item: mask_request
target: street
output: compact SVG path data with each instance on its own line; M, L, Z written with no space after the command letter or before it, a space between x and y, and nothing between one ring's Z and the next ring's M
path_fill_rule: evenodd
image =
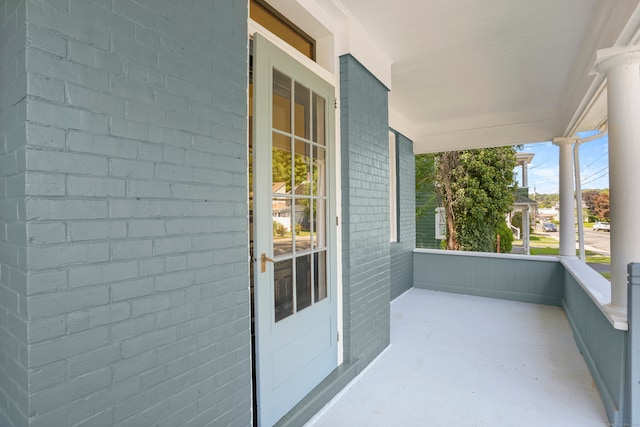
M610 233L602 231L593 231L590 229L585 229L584 234L584 239L585 249L600 253L607 256L610 256ZM559 232L545 232L537 231L537 233L559 240ZM576 248L579 246L576 242ZM576 241L577 239L577 233L576 235Z
M584 240L585 250L588 250L599 253L603 255L610 256L610 232L594 231L590 229L584 229ZM610 273L611 269L610 264L594 263L588 263L592 268L600 273ZM538 233L551 237L555 239L559 239L559 232L546 232ZM578 243L576 243L576 248L578 248Z
M584 240L585 248L608 255L610 255L610 233L603 231L594 231L585 229L584 236Z

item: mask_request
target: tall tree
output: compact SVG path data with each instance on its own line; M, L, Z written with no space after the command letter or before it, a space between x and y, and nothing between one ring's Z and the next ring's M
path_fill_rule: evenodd
M594 202L594 212L596 217L601 221L609 221L610 217L610 206L609 195L608 191L604 191L595 197Z
M514 180L514 170L516 166L515 147L498 147L440 153L436 157L438 187L447 217L447 249L491 252L495 250L496 235L504 228L505 216L513 207L514 197L513 188L516 184ZM504 242L506 246L510 248L510 242Z
M416 172L415 189L416 195L423 195L423 202L416 206L416 215L418 216L428 213L424 211L435 202L436 196L435 187L434 187L436 180L436 171L435 154L431 153L419 154L415 156L415 174ZM430 214L433 212L427 212Z
M600 190L584 190L582 193L582 199L585 203L589 211L592 215L596 216L596 206L595 201L596 197L600 194Z
M415 167L416 175L415 184L416 206L416 247L423 248L440 248L441 240L436 238L438 224L435 217L436 208L440 206L436 189L436 173L435 154L431 153L419 154L415 156Z

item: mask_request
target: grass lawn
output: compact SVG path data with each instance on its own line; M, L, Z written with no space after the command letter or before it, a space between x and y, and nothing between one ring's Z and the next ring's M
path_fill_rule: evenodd
M585 261L588 263L601 263L606 264L611 262L610 256L605 256L596 252L585 250ZM531 255L559 255L559 247L531 247L530 250ZM579 255L579 251L576 249L576 255Z
M559 249L558 247L552 248L554 247L531 247L530 250L530 254L533 255L558 255L559 253Z
M547 236L532 234L530 241L530 255L559 255L559 241L553 238ZM605 256L596 252L585 250L585 261L588 263L595 263L610 264L611 261L610 256ZM610 280L610 273L604 272L600 275ZM579 255L579 251L576 249L576 255Z
M558 240L551 237L546 236L542 235L533 234L530 236L530 240L531 246L556 246L560 245Z
M606 256L601 254L586 250L585 253L586 257L586 262L591 263L601 263L610 264L611 260L610 256Z

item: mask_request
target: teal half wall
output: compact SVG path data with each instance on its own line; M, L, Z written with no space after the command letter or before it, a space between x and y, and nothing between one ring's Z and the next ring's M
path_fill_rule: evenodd
M564 273L564 282L563 309L572 328L577 345L591 371L595 383L603 400L607 413L608 418L613 425L622 425L624 409L624 394L626 373L626 351L628 331L614 329L600 308L595 304L584 288L585 276L569 266L565 264ZM606 282L603 278L593 275L594 271L586 271L594 278L590 281L592 286L599 281ZM609 286L607 282L602 285Z
M525 302L561 306L563 289L563 268L554 257L531 257L518 255L465 252L420 249L415 249L414 254L414 287L419 288Z

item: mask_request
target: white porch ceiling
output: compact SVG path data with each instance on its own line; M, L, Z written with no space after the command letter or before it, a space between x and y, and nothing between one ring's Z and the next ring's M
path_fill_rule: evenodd
M602 94L603 77L590 74L597 49L625 45L637 41L638 19L638 0L397 0L390 2L366 0L333 0L358 23L374 43L392 61L391 72L390 113L393 121L404 124L402 131L414 140L416 153L423 152L546 141L559 136L568 136L579 130L592 129L606 117Z

